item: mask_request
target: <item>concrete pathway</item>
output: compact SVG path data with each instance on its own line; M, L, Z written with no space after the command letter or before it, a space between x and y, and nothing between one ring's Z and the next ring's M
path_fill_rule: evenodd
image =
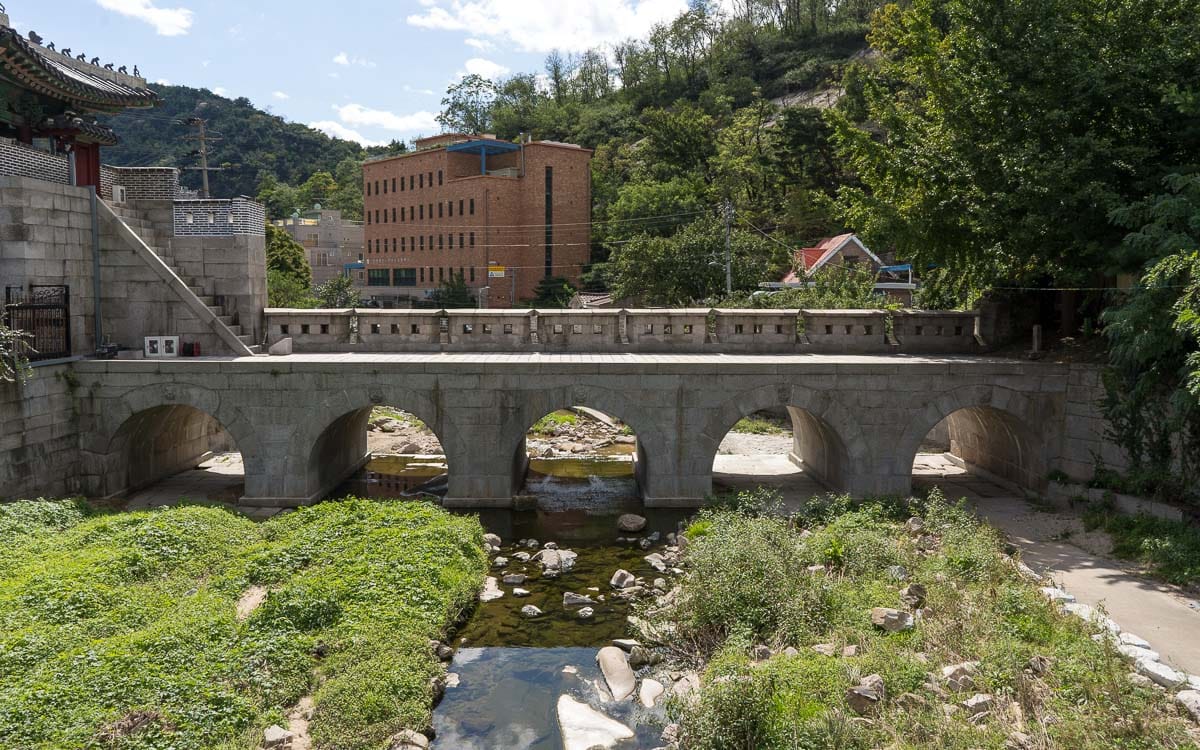
M1103 554L1110 542L1104 532L1086 532L1078 515L1067 511L1048 512L1036 509L1001 486L967 474L948 462L939 462L936 457L921 456L927 463L926 471L918 471L918 483L940 486L948 499L966 498L980 516L1007 535L1021 550L1023 560L1036 571L1052 576L1055 582L1082 602L1103 608L1124 630L1145 638L1168 664L1188 673L1200 675L1200 603L1181 589L1140 575L1132 566Z
M220 453L212 456L194 469L178 473L141 490L135 491L129 495L124 506L126 510L143 510L168 505L174 505L184 500L200 503L209 503L235 505L244 492L244 469L240 453Z

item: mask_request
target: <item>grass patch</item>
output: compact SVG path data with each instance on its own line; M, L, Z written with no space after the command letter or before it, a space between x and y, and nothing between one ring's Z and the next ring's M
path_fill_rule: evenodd
M765 435L783 435L790 434L791 430L776 419L757 414L753 414L739 420L732 428L731 432Z
M540 419L529 429L529 433L541 435L551 435L555 433L556 429L562 426L572 426L578 423L579 418L577 414L568 410L559 410L546 415Z
M1005 554L1000 534L934 491L925 499L857 503L841 497L817 498L798 515L786 519L754 509L769 506L759 492L730 507L705 510L691 527L684 574L673 609L650 604L638 614L655 630L671 633L667 646L679 662L701 664L702 689L695 704L676 704L685 748L703 750L738 748L765 750L836 748L1004 748L1014 730L1037 737L1036 747L1105 748L1172 748L1192 746L1193 725L1163 692L1136 687L1125 678L1130 668L1111 643L1094 641L1088 626L1047 602ZM870 624L872 606L914 610L900 601L900 589L912 582L925 586L927 610L911 630L889 633ZM882 676L888 696L873 715L861 719L850 710L845 691L869 673ZM955 695L929 683L944 665L980 661L974 690ZM972 721L963 708L947 715L942 706L958 704L976 692L992 694L996 706L983 720ZM751 660L755 644L768 644L776 655L762 663ZM924 532L911 534L903 523L911 514L923 517ZM832 643L839 656L825 656L811 647ZM857 647L855 656L839 655L848 644ZM1036 670L1029 667L1034 656L1045 657ZM906 580L897 580L897 565L904 569Z
M419 427L428 431L427 425L421 420L413 414L387 406L375 406L372 409L369 421L374 422L380 419L390 419L399 422Z
M1084 511L1083 518L1087 530L1101 529L1107 532L1113 539L1113 554L1120 558L1135 561L1145 565L1150 573L1163 580L1179 585L1194 586L1200 583L1200 529L1187 523L1143 515L1131 516L1119 513L1106 503L1093 503Z
M266 725L282 722L286 709L311 692L316 706L310 730L318 748L372 748L403 727L422 729L428 725L432 695L429 681L443 669L427 645L469 606L486 570L479 523L425 504L346 499L296 511L258 524L222 509L188 506L133 513L94 515L81 503L32 501L0 507L0 525L7 533L0 557L0 746L46 750L69 747L141 748L255 748ZM242 622L234 611L241 593L254 584L270 591L263 604Z

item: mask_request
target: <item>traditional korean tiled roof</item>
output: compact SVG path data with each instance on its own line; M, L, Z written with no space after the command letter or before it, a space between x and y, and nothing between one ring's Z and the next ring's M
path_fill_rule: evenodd
M104 146L112 146L119 143L119 139L113 130L108 127L71 114L62 114L48 119L43 125L43 130L52 131L56 130L73 131L76 135L76 140L95 143Z
M160 103L157 94L145 87L144 79L75 60L60 53L49 50L24 38L13 28L0 25L0 73L39 94L66 102L79 111L116 111L121 109L151 107Z

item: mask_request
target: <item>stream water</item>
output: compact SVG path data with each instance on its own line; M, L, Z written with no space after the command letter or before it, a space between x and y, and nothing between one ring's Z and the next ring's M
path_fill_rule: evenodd
M670 574L656 571L643 558L664 546L663 540L645 550L637 541L656 532L663 538L689 517L689 511L642 508L629 455L581 458L532 459L523 493L536 499L532 510L475 510L485 530L502 538L500 554L510 562L490 572L505 595L479 604L468 621L449 640L457 648L448 669L452 676L444 696L434 711L435 749L444 750L507 749L562 750L566 747L558 724L557 703L565 694L633 730L634 736L607 746L623 750L658 747L664 719L661 704L649 709L635 698L614 702L596 662L597 650L631 634L626 619L632 604L614 594L608 582L616 570L623 568L650 583L656 578L670 578ZM337 492L373 497L398 497L422 487L435 491L444 485L437 479L446 468L438 457L377 457ZM573 567L555 577L544 576L538 562L521 562L515 553L535 554L547 541L579 554ZM648 519L646 528L636 535L619 532L616 519L623 513L635 513ZM578 606L564 606L563 595L567 591L592 597L593 617L581 619ZM499 582L507 574L524 574L527 580L516 586ZM535 605L543 614L530 618L520 612L525 605ZM513 595L516 587L529 591L527 596Z

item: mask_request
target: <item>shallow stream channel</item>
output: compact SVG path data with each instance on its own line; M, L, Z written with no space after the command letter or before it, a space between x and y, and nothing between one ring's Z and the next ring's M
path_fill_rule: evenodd
M529 510L476 510L486 531L493 565L473 615L446 639L453 648L444 695L434 710L434 750L568 750L656 748L666 744L660 737L668 720L663 705L681 676L666 673L653 652L630 641L634 635L627 619L637 602L651 603L667 595L678 572L676 534L691 512L641 507L630 455L532 459L524 492ZM377 457L339 491L374 497L410 496L415 490L444 491L444 466L439 457Z

